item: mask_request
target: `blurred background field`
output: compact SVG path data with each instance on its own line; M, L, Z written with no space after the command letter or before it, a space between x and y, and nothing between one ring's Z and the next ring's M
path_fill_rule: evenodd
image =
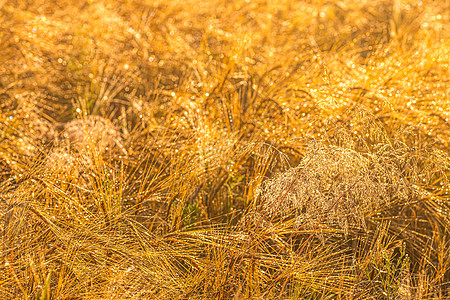
M450 297L450 101L449 96L450 2L426 0L304 0L176 0L172 1L112 0L0 0L0 299L445 299Z

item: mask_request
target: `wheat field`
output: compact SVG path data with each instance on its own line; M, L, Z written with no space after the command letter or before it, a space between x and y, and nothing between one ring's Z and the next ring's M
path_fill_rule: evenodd
M449 95L450 1L440 0L107 0L0 0L0 299L405 299L448 299L450 295L450 103Z

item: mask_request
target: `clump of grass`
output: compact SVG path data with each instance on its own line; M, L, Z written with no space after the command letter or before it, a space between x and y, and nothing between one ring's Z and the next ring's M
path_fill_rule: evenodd
M300 165L287 171L264 183L258 192L262 213L266 212L269 219L295 215L298 226L302 225L313 228L322 217L326 218L325 223L331 225L336 224L347 232L350 222L365 226L364 218L366 213L377 208L383 202L389 203L393 198L405 198L409 194L407 185L400 181L399 176L386 168L376 164L377 158L366 157L359 153L352 150L334 146L328 146L317 144L307 149L303 160Z
M366 149L354 150L358 145L351 141L344 146L339 146L316 141L309 144L299 165L286 171L263 183L259 188L256 196L259 208L268 219L291 217L295 215L296 221L304 226L313 227L323 216L329 225L336 224L347 232L350 223L365 227L365 221L366 215L378 210L382 206L390 207L392 203L410 203L420 195L429 194L423 186L424 181L430 183L436 180L442 186L448 183L447 172L449 165L449 160L443 152L437 151L427 151L423 149L412 149L399 142L383 143L381 139L379 144L371 146L364 143ZM333 138L341 144L352 135L342 137L336 136ZM377 130L371 132L376 135ZM414 156L409 155L414 152Z
M76 151L80 151L86 148L93 147L99 152L101 153L113 147L123 147L120 134L111 122L110 120L94 115L90 115L80 119L71 121L64 125L63 139L68 143L67 147Z

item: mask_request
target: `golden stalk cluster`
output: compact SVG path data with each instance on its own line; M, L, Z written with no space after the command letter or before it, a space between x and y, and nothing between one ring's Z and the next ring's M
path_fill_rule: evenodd
M154 0L0 0L0 299L447 299L450 295L450 102L449 95L450 5L447 1L419 0L344 0L340 1L264 0Z

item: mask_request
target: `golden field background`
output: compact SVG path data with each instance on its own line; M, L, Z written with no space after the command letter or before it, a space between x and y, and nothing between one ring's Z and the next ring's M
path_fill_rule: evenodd
M450 2L425 0L361 1L224 0L142 1L0 0L0 299L445 299L450 297L450 185L449 14Z

